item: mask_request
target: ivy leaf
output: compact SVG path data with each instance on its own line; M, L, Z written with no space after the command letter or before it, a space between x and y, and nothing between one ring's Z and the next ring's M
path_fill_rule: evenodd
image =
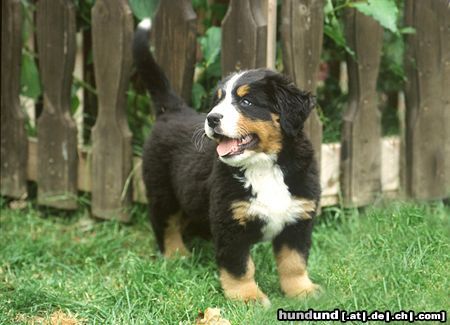
M353 50L347 45L342 28L337 22L330 25L327 25L329 24L324 25L324 34L330 38L334 41L336 45L344 49L349 55L354 56L355 54Z
M206 31L205 36L200 38L200 44L203 55L205 61L207 66L213 64L217 60L220 53L221 43L221 28L213 26Z
M132 11L135 16L136 17L140 20L153 17L158 6L160 0L129 0L129 4Z
M356 2L349 4L349 6L355 8L362 13L375 19L380 25L394 33L398 33L397 23L396 25L398 14L398 9L396 5L394 0L369 0L365 2Z
M30 53L24 52L22 56L21 77L21 94L27 97L31 98L35 100L41 95L41 87L40 83L39 74L35 61L33 57Z

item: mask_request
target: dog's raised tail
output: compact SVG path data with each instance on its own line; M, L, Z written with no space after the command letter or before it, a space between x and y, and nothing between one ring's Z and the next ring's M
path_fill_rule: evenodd
M138 72L145 84L152 97L157 115L161 114L167 110L180 108L183 106L183 102L181 98L175 94L168 79L162 69L156 62L149 48L149 39L152 21L148 18L140 22L134 34L133 47L133 51L134 61Z

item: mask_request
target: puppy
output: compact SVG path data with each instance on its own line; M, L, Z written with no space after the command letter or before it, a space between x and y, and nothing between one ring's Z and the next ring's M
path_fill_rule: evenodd
M210 231L215 248L216 258L220 273L220 281L226 297L246 301L254 300L268 305L269 299L259 288L254 279L255 267L250 255L252 245L261 241L272 241L282 290L288 296L301 296L312 293L318 288L309 278L306 268L313 224L320 197L320 188L317 168L311 144L303 132L303 124L316 102L310 94L301 91L285 77L271 70L263 69L243 71L230 75L218 84L211 111L204 117L185 104L173 90L163 71L156 63L149 50L150 20L143 20L135 34L133 49L136 66L150 93L156 110L156 119L151 135L144 146L143 163L143 176L149 202L151 222L160 251L168 258L176 254L189 255L183 241L183 228L189 222Z

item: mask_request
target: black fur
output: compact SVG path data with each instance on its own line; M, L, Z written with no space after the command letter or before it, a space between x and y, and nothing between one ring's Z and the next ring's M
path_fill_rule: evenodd
M239 178L245 177L243 170L228 165L219 160L215 150L216 142L205 138L202 141L203 146L200 151L194 144L193 137L196 132L200 134L206 117L197 113L186 105L173 91L163 71L155 62L148 49L148 31L138 29L134 42L134 53L137 69L146 82L157 108L157 118L150 137L144 146L143 163L143 175L150 206L150 218L160 250L165 251L163 234L169 216L181 210L185 219L202 226L211 232L215 246L218 265L238 277L246 272L246 265L251 246L262 239L261 230L265 222L257 218L243 226L231 217L231 204L236 201L246 201L252 197L251 188L245 188ZM236 105L243 115L255 120L271 120L271 113L279 114L283 134L282 149L278 154L276 162L283 172L285 182L291 194L319 203L320 193L319 180L312 147L302 130L303 124L314 105L314 99L308 94L297 89L288 79L273 71L261 69L249 71L239 80L239 84L250 84L251 91L244 97L254 104L249 107L243 106L239 98L235 99ZM306 260L311 242L311 236L313 219L297 221L285 227L273 240L274 250L278 251L283 244L300 252ZM217 103L221 100L216 96L213 103ZM222 82L217 88L224 87Z

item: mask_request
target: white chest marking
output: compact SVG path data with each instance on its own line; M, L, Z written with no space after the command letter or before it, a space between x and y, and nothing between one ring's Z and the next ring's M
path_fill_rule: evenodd
M262 219L266 223L262 230L264 240L270 240L280 233L285 226L305 217L308 208L304 207L301 200L292 196L288 189L288 186L285 184L283 174L280 167L271 159L264 159L259 163L247 168L244 173L245 177L245 182L244 186L247 188L251 187L254 198L251 199L248 214Z

